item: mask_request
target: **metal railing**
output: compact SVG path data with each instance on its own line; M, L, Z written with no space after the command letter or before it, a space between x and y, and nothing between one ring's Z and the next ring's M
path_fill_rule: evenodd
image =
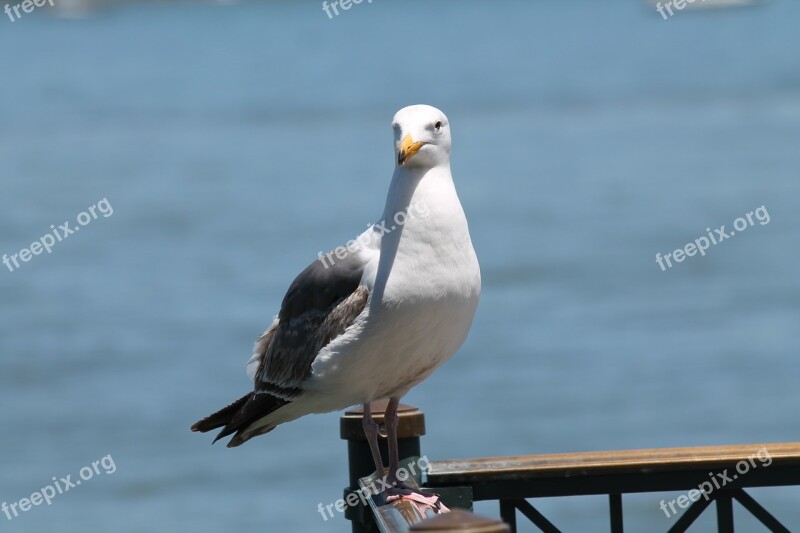
M427 477L415 479L424 489L438 493L447 507L471 510L473 501L498 500L502 519L514 532L519 513L544 532L553 533L561 531L527 499L563 496L608 495L610 532L623 532L623 495L634 493L684 491L679 497L659 505L667 516L681 516L669 529L669 533L684 532L714 502L716 509L718 532L733 533L733 501L737 502L772 532L789 532L788 528L752 498L745 488L800 485L800 443L766 444L614 451L436 461L427 461ZM344 497L357 490L374 469L369 449L363 434L360 411L352 410L341 418L341 436L348 441L350 484ZM371 506L350 507L344 516L353 521L353 533L409 531L426 531L413 525L422 517L408 516L389 525L382 523L381 512L396 517L393 510L383 509L371 502ZM420 457L420 438L425 432L424 416L417 408L402 406L399 434L400 456L409 462ZM380 412L383 406L376 404L373 412ZM386 454L385 441L381 441L382 454ZM455 518L470 519L466 514L460 514Z
M766 444L616 451L488 458L448 461L431 461L425 486L430 490L467 486L471 488L474 500L499 500L501 518L515 530L518 511L545 532L559 532L558 528L526 499L559 496L608 495L610 529L612 533L621 533L623 529L623 494L653 492L684 491L685 493L668 502L661 501L660 506L667 516L682 516L667 530L671 533L684 532L712 503L716 503L718 532L733 532L733 500L737 501L772 532L786 532L790 531L743 489L753 487L800 485L800 442Z

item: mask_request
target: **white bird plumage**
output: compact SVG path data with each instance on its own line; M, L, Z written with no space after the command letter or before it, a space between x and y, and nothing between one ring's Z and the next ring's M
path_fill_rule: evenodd
M295 305L305 314L292 314L292 327L307 327L310 320L327 328L339 312L346 323L325 333L331 337L317 352L305 357L278 353L282 324L280 314L259 341L246 369L257 387L255 392L192 427L199 432L226 425L221 436L237 432L231 445L237 445L276 426L308 414L334 411L388 397L396 401L454 354L463 343L470 328L478 302L481 284L479 264L471 242L467 221L453 182L450 166L450 126L446 116L436 108L424 104L402 108L393 119L396 162L383 213L377 222L356 240L361 244L342 262L335 257L325 271L313 264L295 280L281 309L288 322L288 308ZM310 295L302 293L306 284L318 292L322 283L345 284L352 280L345 293L327 307L309 304ZM270 394L276 399L261 416L255 410L259 394ZM302 380L283 379L289 375L302 375Z

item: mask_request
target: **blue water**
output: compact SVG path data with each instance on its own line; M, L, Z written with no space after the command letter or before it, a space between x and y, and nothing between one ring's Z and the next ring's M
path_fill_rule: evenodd
M428 426L422 449L432 459L651 447L796 441L800 368L800 208L800 3L776 0L752 9L678 13L666 22L644 2L598 1L483 2L373 0L329 20L317 3L119 5L73 21L35 12L0 27L0 254L13 254L106 197L113 210L13 271L0 264L0 501L13 502L110 454L117 468L9 521L0 513L0 530L16 532L350 531L344 518L323 522L316 509L339 498L346 483L345 444L338 437L338 414L307 417L233 451L188 431L191 422L243 394L249 386L243 369L254 339L270 321L291 279L318 254L355 236L380 214L392 168L390 118L399 107L425 101L447 112L454 132L453 171L483 270L483 295L471 334L460 354L404 400L425 410ZM543 500L537 506L565 531L600 531L607 527L604 497ZM763 205L771 218L663 272L654 260ZM665 531L671 523L657 506L664 494L625 497L628 531ZM800 527L797 488L752 491L793 530ZM759 531L752 520L737 512L741 531ZM712 512L698 523L697 531L712 531ZM496 503L476 509L497 516Z

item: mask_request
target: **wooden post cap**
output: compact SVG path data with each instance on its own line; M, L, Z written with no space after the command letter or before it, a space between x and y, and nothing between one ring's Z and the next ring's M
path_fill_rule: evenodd
M423 532L434 532L443 533L447 532L470 533L510 533L510 529L508 525L500 521L475 515L467 511L459 509L454 509L447 513L441 514L417 523L412 526L409 531L418 533Z
M424 413L417 408L409 405L399 404L398 409L399 420L398 427L398 439L419 437L425 434L425 426ZM363 416L363 408L359 406L346 411L340 420L340 437L345 440L366 440L362 424ZM384 413L389 400L380 400L371 403L371 413L375 422L383 426L384 422ZM385 428L381 427L380 436L385 438Z

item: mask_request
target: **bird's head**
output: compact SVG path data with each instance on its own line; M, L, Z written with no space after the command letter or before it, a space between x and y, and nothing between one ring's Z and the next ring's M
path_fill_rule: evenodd
M448 118L440 110L428 105L412 105L399 110L395 115L393 121L394 139L397 165L408 167L432 167L449 162L451 143L451 138Z

